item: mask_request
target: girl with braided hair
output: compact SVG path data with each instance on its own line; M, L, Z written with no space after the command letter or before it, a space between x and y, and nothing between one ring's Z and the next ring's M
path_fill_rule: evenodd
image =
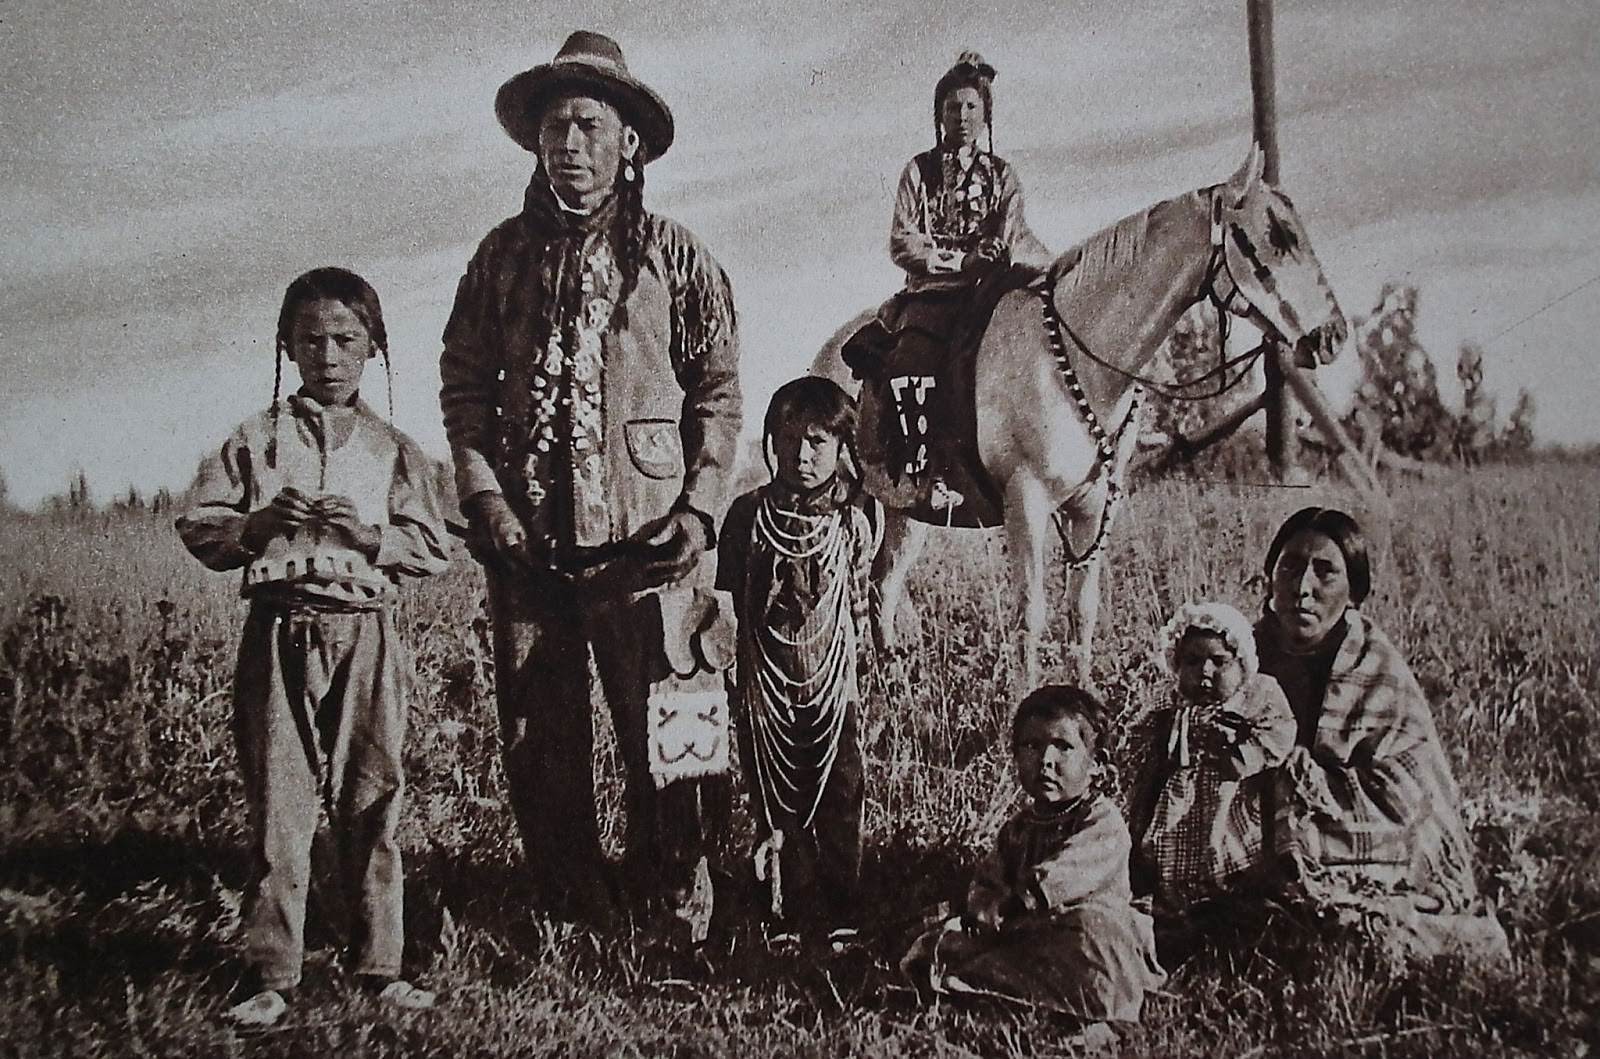
M1014 261L1045 266L1051 261L1047 250L1029 228L1024 217L1022 187L1013 167L993 151L993 82L997 72L978 52L967 50L937 82L934 93L935 147L914 157L903 170L898 187L890 233L890 256L907 274L906 291L952 290L970 286L988 269Z
M855 936L852 906L862 858L863 773L858 731L857 646L865 617L869 570L881 539L881 513L872 499L863 495L849 456L855 425L855 403L836 383L817 376L785 383L773 396L764 424L764 442L773 481L734 500L719 543L717 587L733 594L738 622L738 650L733 700L742 760L760 840L755 855L757 877L769 885L775 945L788 948L799 940L794 927L823 934L835 948L845 948Z
M199 471L192 510L176 524L189 551L214 571L243 569L241 595L250 602L234 677L234 729L252 828L252 872L244 918L246 975L229 1021L258 1029L278 1021L287 1007L283 994L300 982L312 839L324 812L341 848L341 866L356 909L351 951L354 974L386 1003L405 1008L431 1007L434 995L401 979L403 875L397 834L403 793L402 748L412 670L394 613L399 577L435 574L449 565L443 521L430 462L411 440L373 412L357 395L366 361L381 354L388 366L386 334L377 295L363 278L342 268L319 268L290 284L279 317L273 405L244 422ZM295 394L279 400L283 359L293 362L303 383Z
M901 436L885 439L897 477L902 470L934 509L958 507L963 498L945 486L942 474L957 457L948 421L955 416L942 367L956 322L972 309L979 280L1004 273L1014 264L1039 269L1049 266L1052 257L1024 219L1022 187L1014 169L993 150L993 68L976 51L963 51L934 87L935 146L910 160L899 179L889 237L890 256L906 274L906 287L881 309L878 319L858 341L868 345L888 341L889 348L881 370L893 401Z

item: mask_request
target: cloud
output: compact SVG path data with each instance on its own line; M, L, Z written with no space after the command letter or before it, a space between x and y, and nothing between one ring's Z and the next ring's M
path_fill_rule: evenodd
M284 283L308 266L336 262L358 268L379 286L394 339L397 421L441 452L435 400L437 339L460 271L478 238L518 206L530 159L499 133L490 102L501 79L554 53L568 26L529 21L525 2L395 6L229 0L207 5L104 0L90 19L64 5L12 4L0 70L15 90L0 100L0 332L11 373L0 407L0 459L19 498L58 488L77 461L113 486L164 470L185 478L195 458L270 390L271 332ZM646 5L600 0L582 17L615 33L635 71L665 94L678 116L679 143L650 170L648 200L704 237L734 278L746 337L746 389L756 406L846 319L900 283L884 249L893 184L907 157L931 143L931 85L960 47L977 46L999 67L996 143L1024 175L1033 226L1058 250L1133 209L1228 176L1249 141L1250 107L1243 8L1236 0L1067 6L1032 0L996 13L965 3ZM1354 0L1340 5L1277 5L1277 56L1283 175L1341 296L1360 313L1389 278L1422 288L1424 340L1439 358L1529 312L1592 265L1586 246L1600 225L1600 82L1590 70L1600 11L1577 0L1462 1L1450 9ZM1593 427L1566 412L1600 396L1589 362L1590 300L1573 299L1490 345L1508 392L1524 378L1541 387L1541 431L1593 437ZM170 411L176 394L198 405L182 415Z

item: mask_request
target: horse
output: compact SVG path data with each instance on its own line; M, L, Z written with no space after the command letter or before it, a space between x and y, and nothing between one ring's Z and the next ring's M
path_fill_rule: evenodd
M1115 501L1136 444L1142 374L1179 318L1204 297L1222 312L1252 321L1268 338L1290 346L1302 367L1332 361L1348 336L1348 326L1288 195L1262 178L1263 155L1254 143L1245 162L1228 181L1181 194L1117 221L1058 258L1047 273L1045 288L1013 290L1002 297L980 340L976 359L977 445L980 461L1003 498L1007 560L1020 593L1021 671L1030 686L1038 677L1038 646L1046 618L1043 565L1053 515L1068 554L1073 636L1069 649L1081 680L1089 681L1092 638L1100 603L1099 569ZM878 647L892 651L898 643L894 620L911 569L922 549L928 526L894 510L896 491L882 467L862 467L867 489L886 504L885 538L873 572L878 591L871 622ZM875 310L867 310L841 329L817 356L810 371L855 388L839 347ZM859 437L878 429L877 417L886 414L868 386L861 399Z

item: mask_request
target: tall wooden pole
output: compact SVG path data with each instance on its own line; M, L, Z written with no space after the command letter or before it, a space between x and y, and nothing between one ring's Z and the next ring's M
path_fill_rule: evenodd
M1277 145L1273 30L1273 0L1246 0L1247 6L1255 139L1264 155L1264 178L1276 184L1279 178L1279 154ZM1280 481L1293 481L1299 477L1298 441L1294 400L1286 385L1285 374L1296 370L1289 361L1290 351L1274 343L1267 350L1263 359L1267 421L1266 444L1270 464Z
M1264 153L1264 176L1270 182L1277 184L1279 155L1277 146L1273 30L1273 0L1247 0L1252 95L1254 107L1254 137Z

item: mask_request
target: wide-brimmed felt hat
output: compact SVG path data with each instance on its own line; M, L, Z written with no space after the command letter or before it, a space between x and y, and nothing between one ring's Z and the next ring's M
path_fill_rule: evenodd
M593 31L572 32L552 62L541 64L508 79L497 92L495 110L501 124L511 138L527 151L537 151L539 126L544 106L557 93L574 89L591 91L598 97L616 106L624 121L638 132L645 152L640 164L663 156L674 140L673 116L661 96L630 74L619 45L611 38Z

